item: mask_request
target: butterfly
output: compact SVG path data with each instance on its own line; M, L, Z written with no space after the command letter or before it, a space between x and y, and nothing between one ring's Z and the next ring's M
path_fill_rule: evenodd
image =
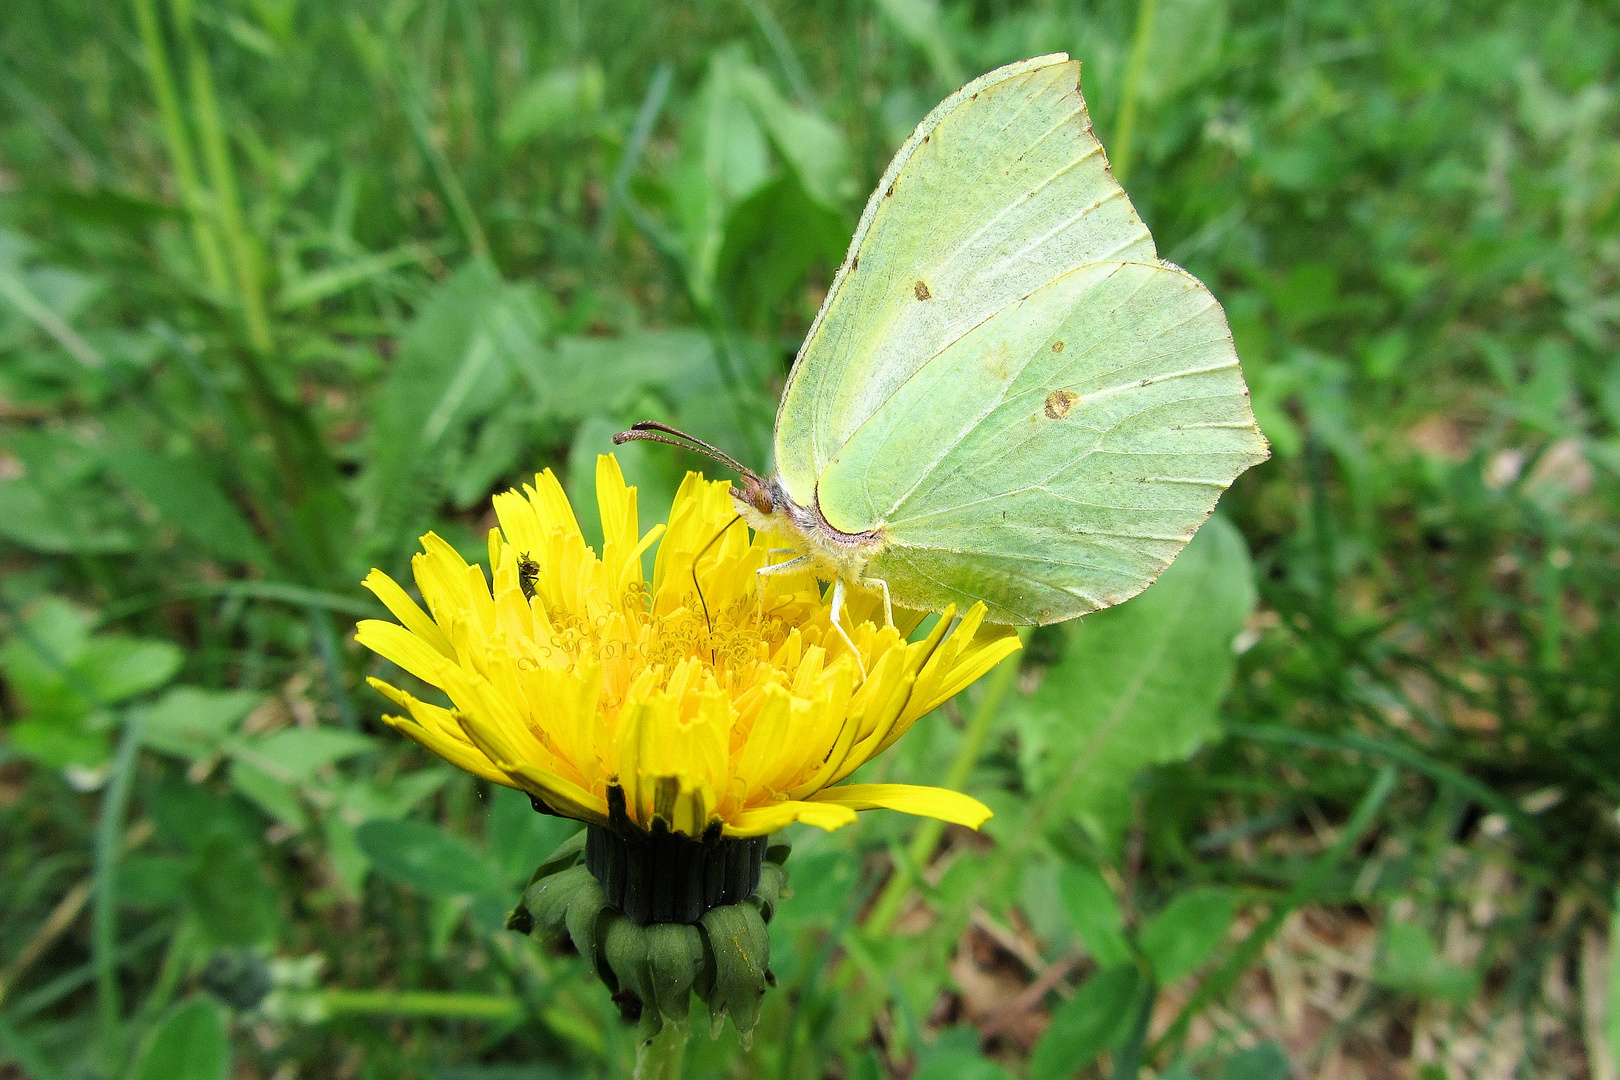
M983 602L995 623L1048 624L1118 604L1151 585L1212 512L1217 499L1238 475L1270 454L1255 422L1227 320L1213 295L1192 275L1158 258L1153 239L1109 169L1079 89L1079 63L1054 53L1003 67L968 84L930 112L896 154L864 209L846 257L793 364L775 420L775 475L759 475L708 444L662 424L643 422L614 438L684 443L737 471L736 510L755 531L781 536L793 557L760 572L810 571L833 584L832 621L837 628L847 585L880 593L891 626L894 606L931 612Z

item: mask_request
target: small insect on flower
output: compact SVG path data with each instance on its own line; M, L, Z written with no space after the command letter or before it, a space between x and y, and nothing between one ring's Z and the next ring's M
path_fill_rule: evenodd
M597 493L605 541L600 557L587 546L562 487L550 471L493 501L500 526L489 533L490 578L437 535L427 534L412 566L427 612L388 576L374 569L365 582L400 622L362 621L358 641L449 697L448 709L373 678L370 684L405 711L386 720L448 761L495 783L523 790L548 811L592 823L688 836L760 837L798 820L830 830L852 822L858 809L890 808L976 827L990 815L978 800L945 789L899 784L842 784L853 771L900 738L910 726L1019 648L1011 629L985 624L982 604L958 618L949 610L922 640L907 641L922 617L897 612L895 626L884 625L879 599L857 596L848 610L849 643L832 625L829 606L811 575L760 575L769 547L738 520L726 484L689 473L673 503L670 524L639 533L635 489L627 486L613 456L598 459ZM643 579L643 556L658 543L651 583Z

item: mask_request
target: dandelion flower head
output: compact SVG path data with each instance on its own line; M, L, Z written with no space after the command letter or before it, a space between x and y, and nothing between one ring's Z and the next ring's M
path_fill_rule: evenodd
M426 611L386 574L374 569L364 583L399 621L360 622L358 641L449 698L445 708L375 678L369 682L404 711L385 720L451 763L498 784L523 790L552 812L597 824L608 823L611 799L643 830L662 825L695 838L718 826L726 836L758 836L798 820L830 830L853 821L858 809L889 808L977 827L990 813L981 803L956 791L903 784L843 783L856 769L893 744L912 725L1019 648L1011 629L984 624L985 608L944 612L930 633L908 642L922 616L896 611L897 626L887 626L876 598L855 595L840 618L862 661L852 656L814 576L756 573L769 560L770 537L752 535L733 510L728 484L688 473L672 505L669 524L639 533L635 488L627 486L614 457L599 457L596 484L604 544L600 556L588 546L562 487L549 469L523 489L494 497L498 527L488 535L490 575L431 532L412 564ZM644 577L642 557L656 546L651 582Z

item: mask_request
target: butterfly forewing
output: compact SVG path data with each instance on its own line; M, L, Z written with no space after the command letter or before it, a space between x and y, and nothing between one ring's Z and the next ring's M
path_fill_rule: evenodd
M1109 172L1078 89L1079 65L1060 54L1014 64L978 79L933 110L899 152L869 202L842 267L794 366L777 419L777 469L790 496L808 504L822 471L859 426L931 358L986 318L1078 266L1107 259L1154 260L1152 239Z

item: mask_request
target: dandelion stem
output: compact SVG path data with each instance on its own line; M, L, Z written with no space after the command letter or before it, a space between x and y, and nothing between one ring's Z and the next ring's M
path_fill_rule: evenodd
M289 996L289 1001L310 1007L320 1016L366 1016L370 1015L479 1020L502 1022L521 1018L523 1011L522 1001L507 995L417 991L366 990L327 990Z
M961 790L979 757L993 721L1019 669L1016 653L1001 662L987 680L974 712L966 728L943 786L953 790ZM865 923L865 931L870 935L881 935L889 930L913 884L913 867L926 866L943 834L944 822L930 818L920 824L908 848L909 857L904 864L897 866Z
M680 1080L689 1029L684 1025L665 1023L656 1034L641 1041L638 1046L634 1080Z

